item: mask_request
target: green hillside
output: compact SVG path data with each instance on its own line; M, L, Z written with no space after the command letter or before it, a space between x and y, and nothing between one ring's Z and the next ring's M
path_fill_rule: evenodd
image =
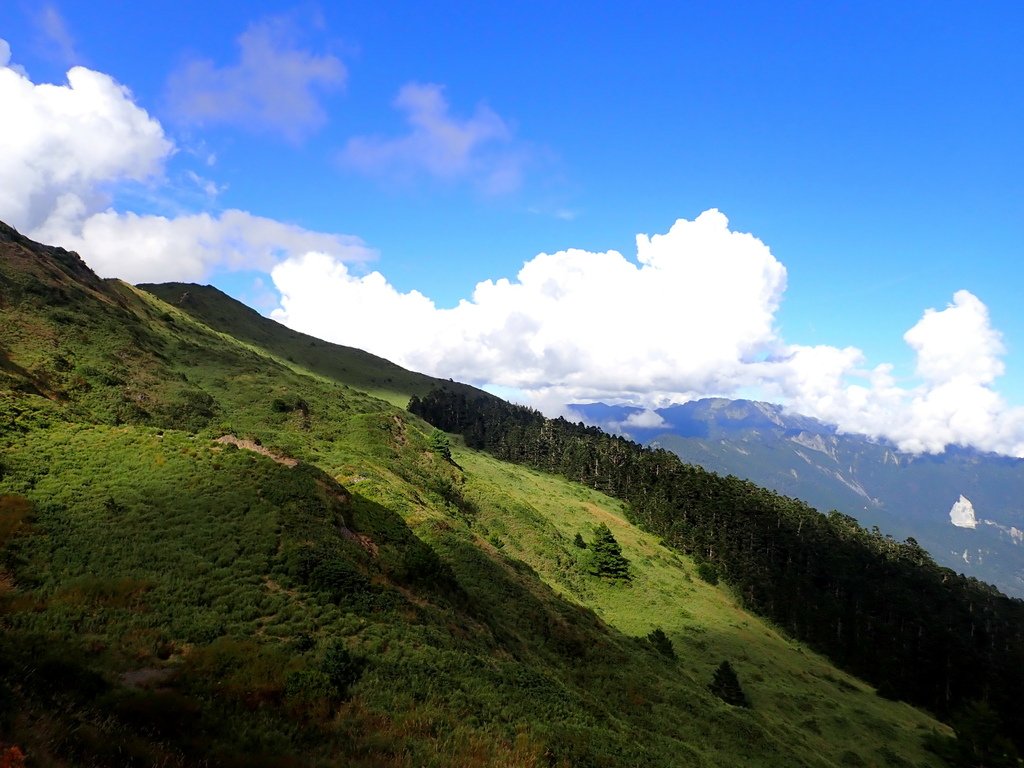
M693 562L626 522L621 503L588 488L453 445L451 462L429 425L371 392L395 401L441 383L282 329L212 290L186 289L196 302L181 301L180 286L142 290L95 278L73 254L38 246L0 228L0 745L23 748L31 765L546 766L938 766L923 739L945 727L908 705L885 699L741 608L727 588L702 581ZM611 580L591 572L592 544L603 523L622 547L630 578ZM726 659L735 670L752 707L732 707L708 690L715 670ZM647 639L660 628L674 649Z
M142 284L138 287L175 306L209 327L243 341L256 345L263 351L290 365L357 388L403 408L411 395L424 396L439 383L437 379L404 369L387 360L358 349L329 343L290 329L263 317L254 310L232 299L214 287L180 283ZM461 390L473 389L450 381L447 386Z

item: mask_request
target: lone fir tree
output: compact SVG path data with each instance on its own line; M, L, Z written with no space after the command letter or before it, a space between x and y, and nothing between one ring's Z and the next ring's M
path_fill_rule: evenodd
M660 627L656 627L652 632L647 635L647 639L658 652L671 659L676 659L676 655L673 644L671 640Z
M594 541L589 545L590 553L589 570L591 574L606 578L626 581L630 580L629 567L629 562L622 554L621 548L608 527L603 523L596 527Z
M739 682L737 675L729 662L725 659L715 671L712 682L708 686L711 692L730 705L742 707L749 707L750 703Z

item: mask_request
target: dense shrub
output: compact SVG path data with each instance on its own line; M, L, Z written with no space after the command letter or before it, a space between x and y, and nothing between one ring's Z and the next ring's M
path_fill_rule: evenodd
M351 654L342 640L335 640L327 648L320 666L320 670L333 687L338 697L344 699L348 697L350 687L358 681L362 674L365 666L364 660Z
M719 576L717 567L713 564L708 562L701 562L698 566L697 572L699 577L704 581L713 586L719 584Z

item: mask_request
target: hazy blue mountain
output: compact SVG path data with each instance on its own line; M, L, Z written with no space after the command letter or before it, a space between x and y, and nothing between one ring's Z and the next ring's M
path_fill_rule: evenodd
M637 407L594 404L570 406L588 422L626 433L636 440L671 450L687 461L720 473L739 476L805 501L824 511L835 508L900 539L912 536L943 565L994 584L1008 594L1024 598L1024 461L955 446L938 455L905 454L889 444L860 435L839 433L835 427L812 418L785 413L780 406L761 402L710 398L658 410L662 423L652 427L653 418Z

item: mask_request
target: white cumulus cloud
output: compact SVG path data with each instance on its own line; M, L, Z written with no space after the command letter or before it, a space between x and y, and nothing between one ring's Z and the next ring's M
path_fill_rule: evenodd
M990 325L987 307L976 297L964 289L954 294L952 305L943 310L928 309L918 323L904 334L904 340L917 352L917 373L929 382L944 383L958 379L977 384L988 384L1005 371L1001 356L1006 352L1000 334Z
M538 255L525 264L515 279L479 282L471 298L450 309L439 309L419 292L400 293L378 272L359 278L336 260L317 254L286 260L271 272L283 302L273 316L289 325L341 343L365 348L417 369L441 375L527 390L550 399L620 397L625 393L648 399L681 392L722 390L740 373L746 362L777 342L772 320L785 285L786 271L765 245L752 236L729 231L727 217L713 209L690 221L680 219L665 236L638 236L636 262L614 251L595 253L577 250Z
M898 380L888 362L870 367L858 348L789 344L776 333L775 316L786 285L786 271L767 246L752 235L730 231L725 215L711 209L690 222L680 218L665 235L638 236L635 261L615 252L594 253L573 249L539 255L525 263L516 278L479 282L471 298L450 309L441 309L419 292L400 293L378 271L361 277L325 253L286 259L271 272L282 299L272 316L288 325L332 341L368 349L417 370L485 385L498 391L515 392L548 413L562 413L566 403L602 400L650 408L703 396L759 393L762 397L782 402L792 411L822 418L843 430L887 439L909 452L939 452L951 443L1024 456L1024 409L1009 406L994 388L1006 350L983 302L967 291L958 291L945 309L928 309L904 338L918 357L914 380ZM635 418L653 424L656 415L646 409Z
M239 210L181 215L174 217L116 211L111 206L111 190L124 183L161 182L166 164L176 149L158 121L135 103L131 92L108 75L81 67L71 68L64 85L34 84L23 71L11 66L9 45L0 40L0 101L6 109L0 128L0 219L42 242L57 244L79 252L90 266L101 275L135 281L200 280L216 268L270 269L278 261L313 251L324 252L339 260L364 260L375 255L359 238L311 231ZM220 191L214 182L192 173L187 176L210 196Z
M360 261L375 257L375 253L357 237L314 232L233 208L215 216L206 213L169 217L105 211L71 223L70 227L55 230L43 239L84 254L88 264L101 276L118 277L130 282L192 281L203 280L214 268L270 270L280 260L313 251L327 252L339 260Z
M992 385L1003 372L1005 351L999 331L992 327L987 307L968 290L955 292L952 302L941 310L927 308L919 322L904 334L904 339L915 352L918 383L898 384L889 364L881 364L870 370L863 370L863 354L853 347L841 350L831 347L790 347L790 356L765 374L777 395L785 399L792 411L813 415L836 424L846 431L887 438L909 452L940 452L950 443L1015 455L1024 455L1024 408L1009 406Z
M57 210L85 210L105 201L104 185L128 181L142 182L162 174L165 162L174 149L158 121L134 103L131 92L107 75L77 66L68 71L66 85L34 84L24 73L9 66L9 49L0 52L0 61L7 57L8 65L0 67L0 103L4 103L5 117L0 123L0 218L17 228L30 232L40 227Z

